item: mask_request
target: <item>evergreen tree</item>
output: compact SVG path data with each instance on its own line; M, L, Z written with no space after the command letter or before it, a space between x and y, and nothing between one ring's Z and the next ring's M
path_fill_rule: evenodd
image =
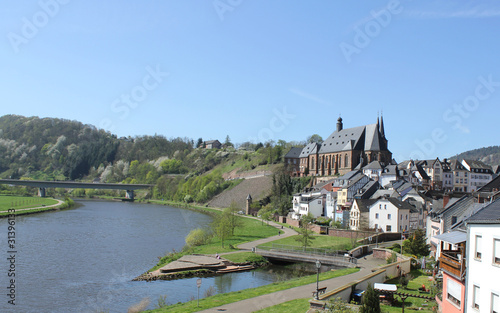
M424 230L420 229L416 229L414 233L410 235L408 239L403 242L403 251L407 253L421 257L422 256L428 256L430 252L430 245L427 244Z
M367 288L362 298L362 304L359 311L361 313L381 313L379 295L377 291L375 291L372 285L373 284L368 284Z

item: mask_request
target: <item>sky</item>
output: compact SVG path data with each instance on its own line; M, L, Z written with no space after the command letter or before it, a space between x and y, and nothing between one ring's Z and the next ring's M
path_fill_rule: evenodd
M0 87L2 98L0 114L62 118L94 125L119 136L162 135L168 138L182 137L225 140L228 134L233 143L277 141L303 141L314 133L325 138L335 130L338 117L342 117L345 128L375 123L379 115L383 116L389 147L396 160L446 158L468 150L500 144L494 131L500 110L500 1L419 1L399 0L381 1L215 0L139 1L26 0L4 2L0 8Z

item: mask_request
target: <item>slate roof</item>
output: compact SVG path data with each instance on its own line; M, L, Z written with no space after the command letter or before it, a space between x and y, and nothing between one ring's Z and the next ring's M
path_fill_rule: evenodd
M492 192L500 190L500 176L499 176L495 178L478 190L478 192Z
M399 194L394 190L378 189L371 197L371 199L379 199L383 197L390 198L388 197L392 197L396 198L399 197Z
M492 167L480 161L476 160L464 159L463 161L467 163L470 167L472 169L483 169L491 171L492 169Z
M388 198L387 200L390 202L399 209L402 210L408 210L412 213L418 213L418 210L413 206L406 202L401 201L395 198Z
M360 212L363 213L369 212L369 208L375 203L379 200L375 199L356 199L353 201L357 202Z
M398 166L396 165L387 165L383 170L382 174L389 175L396 175L398 171Z
M385 151L387 149L383 135L379 132L379 124L370 124L370 125L355 127L333 132L323 143L320 148L319 153L330 153L354 150L375 151Z
M500 224L500 198L480 210L475 214L465 220L466 224Z
M296 147L292 147L289 151L285 156L285 158L299 158L301 153L303 149L304 148Z
M365 169L383 169L383 167L379 161L372 161L372 162L364 167L362 168Z
M310 156L308 155L313 154L317 153L318 149L318 144L316 143L310 143L303 148L300 154L300 158L304 158Z

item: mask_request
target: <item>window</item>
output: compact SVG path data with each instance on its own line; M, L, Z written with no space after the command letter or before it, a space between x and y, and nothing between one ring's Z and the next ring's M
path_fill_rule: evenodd
M475 240L475 258L480 259L481 259L481 254L482 250L481 246L482 240L482 236L476 235Z
M391 214L388 214L387 217L388 220L391 220Z
M449 278L447 278L447 299L454 304L458 306L460 306L461 302L461 285Z
M496 264L500 265L500 239L494 239L494 246L493 251L494 249L493 256L494 254L493 262Z
M387 209L387 205L384 205L384 209Z
M403 215L402 213L400 219L403 220Z
M377 212L375 215L375 219L378 219L379 218L379 214Z
M379 209L381 210L382 209L382 205L380 203L379 205Z
M408 220L408 215L406 213L406 220Z
M468 173L466 171L464 174L465 177L468 177Z
M386 230L387 232L391 232L391 225L386 225Z
M496 294L492 293L491 302L491 312L494 313L500 313L500 299L498 294Z
M378 224L375 224L375 230L378 230ZM500 313L500 312L499 311L499 313Z
M456 224L457 220L457 217L456 216L452 216L451 220L451 224L453 225Z
M473 308L478 309L479 311L479 306L480 288L478 286L474 285L473 288L473 305L472 303Z

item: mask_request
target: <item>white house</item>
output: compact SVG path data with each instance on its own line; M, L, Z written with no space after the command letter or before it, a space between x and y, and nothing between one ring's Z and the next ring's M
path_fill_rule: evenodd
M500 200L497 200L482 209L464 221L467 226L467 256L466 295L465 312L500 312L500 204Z
M292 204L293 206L292 219L300 219L301 216L310 213L315 217L324 216L325 208L325 199L324 194L320 192L314 193L295 194L293 197Z
M337 207L337 196L336 192L327 192L326 195L326 202L325 206L326 214L327 217L332 219L333 221L335 218L335 214Z
M369 207L369 228L376 229L386 232L408 232L410 229L410 221L412 218L411 214L418 214L418 211L414 207L407 203L394 198L390 198L386 199L379 199Z
M369 226L369 210L370 206L377 202L377 199L355 199L350 211L349 222L349 229L354 230L360 230Z
M470 192L474 192L476 191L491 181L493 177L492 178L493 172L491 166L487 165L482 162L473 160L464 160L460 161L464 167L469 171L468 190Z

